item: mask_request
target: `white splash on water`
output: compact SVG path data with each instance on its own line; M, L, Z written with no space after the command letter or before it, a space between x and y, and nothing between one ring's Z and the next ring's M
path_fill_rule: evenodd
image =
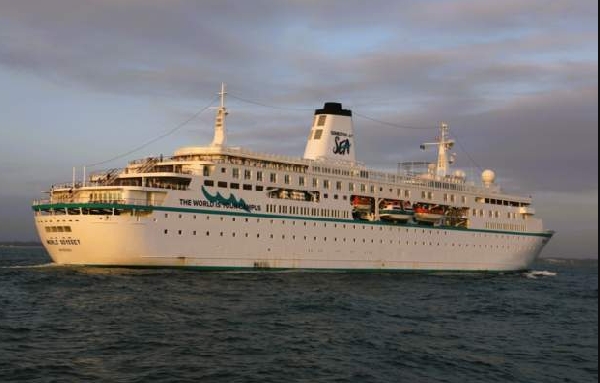
M536 270L532 270L524 274L527 278L536 279L539 277L553 277L557 275L557 273L556 272L546 271L547 270L541 271Z

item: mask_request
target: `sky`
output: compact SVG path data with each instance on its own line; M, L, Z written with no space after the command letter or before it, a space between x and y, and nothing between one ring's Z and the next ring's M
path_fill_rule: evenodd
M215 98L222 82L227 83L228 144L258 151L302 157L314 110L333 100L353 110L357 159L373 169L396 171L398 162L434 160L436 153L419 151L420 143L433 140L440 122L447 122L456 141L456 166L478 181L481 169L494 169L499 184L508 192L533 196L537 214L556 235L542 253L544 257L598 258L598 5L595 0L569 1L516 0L496 1L359 1L103 0L0 0L0 241L37 240L30 203L55 183L71 182L74 166L77 174L125 166L128 161L152 155L171 154L179 147L207 145L212 140L214 115ZM202 110L191 122L179 126Z

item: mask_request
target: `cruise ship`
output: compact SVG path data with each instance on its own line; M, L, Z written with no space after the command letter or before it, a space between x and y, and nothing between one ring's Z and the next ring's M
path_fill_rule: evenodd
M333 101L315 110L303 158L260 153L227 145L225 91L223 85L214 125L214 138L208 146L181 147L171 156L155 156L132 161L123 168L99 172L64 185L53 185L47 198L34 201L32 206L37 232L54 263L64 265L143 267L177 267L207 270L270 270L415 271L513 271L527 270L553 235L535 215L531 198L505 193L497 184L493 170L484 170L478 180L468 180L464 171L451 169L453 140L447 125L441 124L439 134L433 141L421 145L422 149L437 148L437 162L399 165L397 173L373 170L356 161L352 111Z

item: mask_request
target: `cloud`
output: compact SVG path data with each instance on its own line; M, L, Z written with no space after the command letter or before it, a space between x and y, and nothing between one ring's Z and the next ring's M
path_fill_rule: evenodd
M473 116L467 116L463 119L464 129L458 129L462 138L471 149L471 154L480 161L487 160L503 174L509 177L521 180L521 186L524 190L575 191L597 189L598 154L597 150L598 134L597 130L598 118L597 107L599 90L595 87L564 91L556 91L520 97L500 108Z
M597 22L598 4L593 2L575 4L570 1L534 1L522 2L518 0L508 0L493 3L464 0L446 2L421 2L411 9L411 20L417 24L426 23L434 28L440 26L456 31L475 32L482 30L487 31L491 30L495 31L516 30L523 28L530 30L538 28L544 28L548 25L559 27L571 24L576 20L586 20L591 23Z

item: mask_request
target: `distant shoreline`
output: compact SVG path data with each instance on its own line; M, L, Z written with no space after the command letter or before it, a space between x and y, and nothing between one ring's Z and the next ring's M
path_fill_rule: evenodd
M0 241L0 247L42 247L42 243L41 242L33 241Z

